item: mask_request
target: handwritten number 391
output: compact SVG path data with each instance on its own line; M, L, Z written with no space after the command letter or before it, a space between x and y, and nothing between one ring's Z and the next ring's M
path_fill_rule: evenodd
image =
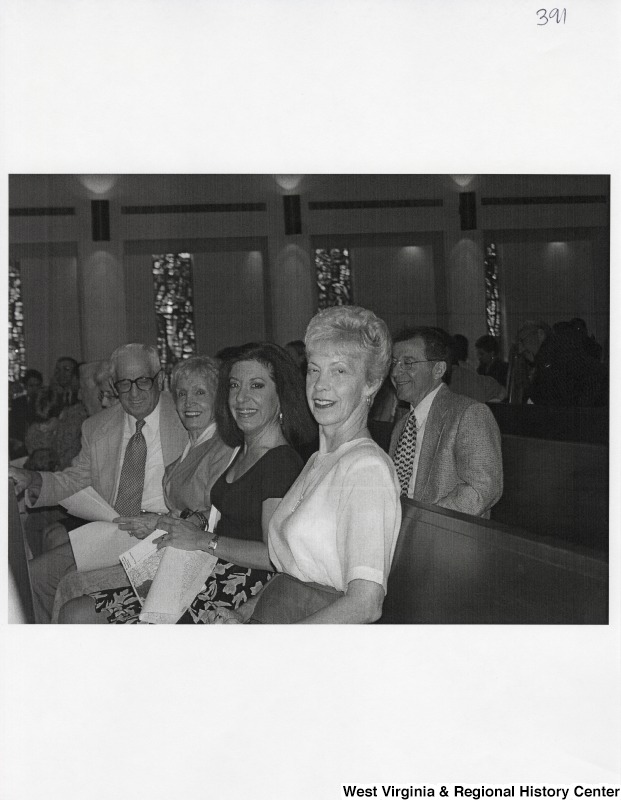
M542 8L536 12L539 19L538 26L545 25L552 21L565 24L566 20L566 9L553 8L548 13L546 9Z

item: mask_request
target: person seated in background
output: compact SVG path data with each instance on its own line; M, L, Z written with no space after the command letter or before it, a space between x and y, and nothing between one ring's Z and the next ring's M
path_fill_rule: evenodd
M22 467L27 470L46 471L55 472L60 466L58 446L59 416L62 409L62 398L57 388L50 387L41 387L37 393L35 400L35 419L28 428L25 438L25 444L28 456ZM27 509L24 521L24 533L32 555L36 556L47 550L51 549L66 540L66 530L62 526L60 532L56 530L57 525L67 518L67 514L61 508L42 508L40 509Z
M116 349L112 355L114 386L120 401L118 405L88 418L82 426L82 447L71 466L60 472L35 472L9 467L9 476L15 481L17 494L26 491L27 505L38 508L55 504L90 485L123 516L137 515L141 509L165 512L162 483L165 466L178 458L187 442L187 435L179 419L170 396L162 391L162 377L159 357L155 347L129 343ZM66 543L34 559L30 564L35 618L37 622L49 623L57 584L66 572L76 569L70 544Z
M227 361L232 358L236 355L241 346L239 344L235 346L228 346L218 351L215 355L215 357L218 361L223 362Z
M80 387L79 394L89 416L96 414L104 408L110 407L118 402L118 398L111 383L112 366L109 360L100 360L79 364Z
M391 376L399 399L410 403L410 413L396 424L391 438L390 451L396 466L402 494L421 502L476 516L489 517L491 507L501 498L503 487L503 474L500 431L490 409L485 405L451 391L446 384L450 380L452 343L450 336L440 329L425 327L415 327L402 332L394 341Z
M268 537L269 558L279 573L261 594L250 622L274 623L370 623L380 618L401 519L398 484L392 461L371 438L367 425L368 411L388 369L391 352L390 336L385 323L372 312L352 305L321 310L309 323L305 338L308 366L305 397L319 426L320 451L312 456L272 517Z
M55 461L58 465L57 439L59 423L59 416L63 406L62 397L57 388L51 386L40 388L35 398L35 419L29 426L25 438L25 447L30 458L35 450L52 450L55 454ZM34 467L26 467L31 469Z
M49 448L44 447L34 449L29 455L23 465L25 470L48 471L52 472L58 470L58 457L54 448Z
M59 395L61 403L61 410L59 416L60 423L58 435L58 447L60 468L63 469L70 465L73 458L80 452L81 444L81 425L90 414L80 398L79 364L75 359L68 357L62 357L57 360L50 385Z
M25 437L28 427L36 418L35 404L36 396L43 383L42 375L37 369L27 369L21 382L13 385L15 394L9 391L9 456L11 460L24 456L26 452L25 445Z
M593 335L589 335L586 323L582 318L576 317L570 320L570 325L578 332L583 348L588 355L598 361L602 361L603 350L602 346L597 341Z
M58 390L62 398L63 405L72 405L78 402L79 384L79 366L77 361L70 357L59 357L56 362L50 385L54 388Z
M522 401L540 405L563 407L590 407L607 405L608 399L607 373L605 367L586 353L583 347L581 334L568 322L557 323L554 332L544 322L526 321L519 330L516 339L517 359L522 361L525 366L521 369L516 369L516 373L522 376L523 384L521 393Z
M306 375L306 368L307 364L306 357L306 353L304 343L302 340L294 340L289 342L285 345L285 349L297 364L304 379Z
M214 483L227 466L234 449L223 442L216 429L215 414L215 401L218 382L218 362L208 357L194 356L177 363L171 373L171 390L177 412L189 438L184 450L177 460L166 467L163 480L164 499L170 516L188 520L203 529L208 520L211 506L211 494ZM83 598L73 600L61 608L59 620L64 623L91 622L133 623L138 622L141 604L127 581L123 586L94 592ZM114 521L140 540L151 534L160 524L162 517L156 513L146 513L135 516L123 516ZM81 585L72 575L61 583L61 592L69 594L64 584L68 581Z
M94 374L94 380L97 391L97 396L101 409L111 408L119 403L119 397L113 385L113 378L114 372L112 363L108 360L104 360L99 362Z
M470 368L468 364L468 340L464 335L456 334L452 337L451 347L452 353L452 366L449 383L451 389L454 393L464 395L480 402L501 402L506 396L506 390L493 377L480 375Z
M477 372L479 375L490 376L499 383L502 387L506 387L508 368L508 363L500 359L500 342L496 337L489 335L485 335L478 338L475 343L476 352L478 360Z

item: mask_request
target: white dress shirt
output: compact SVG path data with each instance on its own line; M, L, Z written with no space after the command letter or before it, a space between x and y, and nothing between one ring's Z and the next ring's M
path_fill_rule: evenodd
M160 433L160 412L159 403L156 407L145 419L145 424L142 431L147 447L147 454L145 468L145 478L141 505L141 509L159 513L167 513L167 509L164 499L162 482L164 474L163 454ZM123 437L119 462L117 468L114 497L117 497L121 472L127 444L136 431L136 419L125 411L124 418Z
M416 407L414 413L416 420L417 428L416 447L412 473L408 488L408 497L412 500L414 493L414 489L416 482L417 473L427 420L431 406L438 392L445 384L441 384L424 397Z

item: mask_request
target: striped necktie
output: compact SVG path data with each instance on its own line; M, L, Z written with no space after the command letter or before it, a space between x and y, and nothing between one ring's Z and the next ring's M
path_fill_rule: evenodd
M136 431L129 440L125 452L115 506L120 516L137 516L140 512L144 485L147 448L142 429L145 424L145 420L136 420Z
M410 482L413 471L417 436L416 419L413 409L409 415L399 438L394 456L394 460L398 477L401 487L401 494L407 496Z

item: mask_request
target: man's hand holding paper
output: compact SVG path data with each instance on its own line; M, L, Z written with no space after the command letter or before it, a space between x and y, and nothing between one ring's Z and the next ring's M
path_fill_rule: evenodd
M160 524L161 520L168 518L153 512L143 512L139 516L125 517L117 517L112 521L117 524L120 530L127 531L130 535L142 540L146 538L157 529Z

